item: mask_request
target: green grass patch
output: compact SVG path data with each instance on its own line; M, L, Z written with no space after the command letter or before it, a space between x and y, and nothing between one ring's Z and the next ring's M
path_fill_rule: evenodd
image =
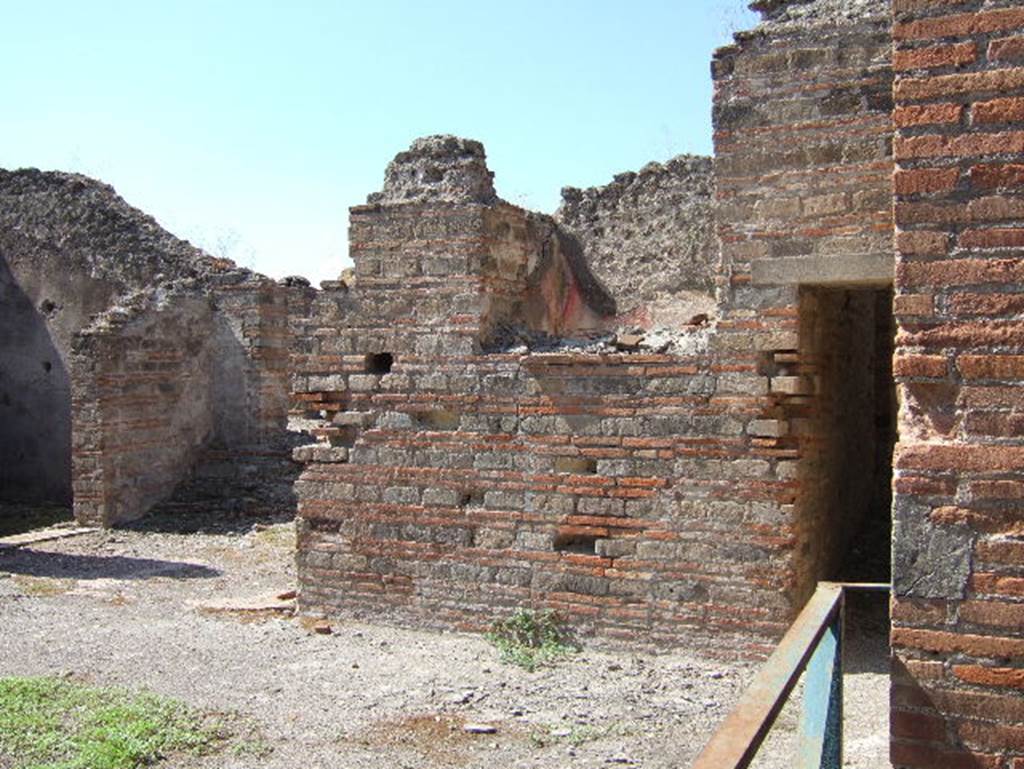
M179 702L144 693L138 694L118 689L93 687L67 680L47 677L21 678L0 678L0 766L9 766L13 769L134 769L154 763L174 753L203 753L213 750L224 738L218 725Z
M502 661L533 671L538 667L579 651L579 647L573 640L557 613L551 610L535 611L520 608L509 618L495 622L486 637L498 650Z

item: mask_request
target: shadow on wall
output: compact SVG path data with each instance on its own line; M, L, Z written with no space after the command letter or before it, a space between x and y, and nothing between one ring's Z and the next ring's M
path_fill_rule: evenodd
M224 313L216 313L213 320L214 326L212 340L214 361L212 369L211 394L215 406L214 415L214 445L226 446L248 443L252 428L249 423L251 394L249 384L249 361L241 339L242 332L240 319L231 317Z
M37 308L17 283L4 256L0 253L0 501L71 505L71 402L69 373L53 340L46 321L47 306Z

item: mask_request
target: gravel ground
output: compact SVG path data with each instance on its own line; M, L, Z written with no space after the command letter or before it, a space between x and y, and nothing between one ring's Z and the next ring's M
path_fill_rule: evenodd
M197 523L181 534L181 523L156 520L138 528L92 533L0 551L0 675L62 674L98 684L146 689L182 700L199 709L228 714L246 729L246 740L209 758L176 757L161 765L192 769L400 767L686 767L739 696L756 667L706 658L683 649L659 653L595 647L532 673L501 663L494 649L480 636L415 631L342 619L331 620L331 634L319 633L310 621L271 612L210 611L209 607L294 589L293 524L286 522ZM864 622L867 631L850 634L847 680L847 766L875 769L887 765L887 689L883 616L881 623ZM795 715L788 708L757 766L766 769L789 767ZM494 734L469 734L466 724L494 726Z

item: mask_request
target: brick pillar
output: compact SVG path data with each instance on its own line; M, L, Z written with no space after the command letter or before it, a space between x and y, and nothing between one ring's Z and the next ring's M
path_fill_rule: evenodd
M1024 194L1024 10L1019 3L895 0L895 202L897 266L895 306L898 328L895 368L902 399L895 479L892 723L892 761L896 767L1024 767L1024 432L1024 295L1020 292L1024 271Z

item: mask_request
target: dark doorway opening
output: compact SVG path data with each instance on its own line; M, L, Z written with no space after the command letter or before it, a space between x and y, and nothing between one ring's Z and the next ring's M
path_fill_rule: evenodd
M897 431L897 408L892 366L895 333L891 289L808 287L801 290L800 317L800 359L814 380L815 397L808 402L806 439L802 442L801 515L804 531L804 552L815 579L872 582L890 582L890 563L892 458Z

